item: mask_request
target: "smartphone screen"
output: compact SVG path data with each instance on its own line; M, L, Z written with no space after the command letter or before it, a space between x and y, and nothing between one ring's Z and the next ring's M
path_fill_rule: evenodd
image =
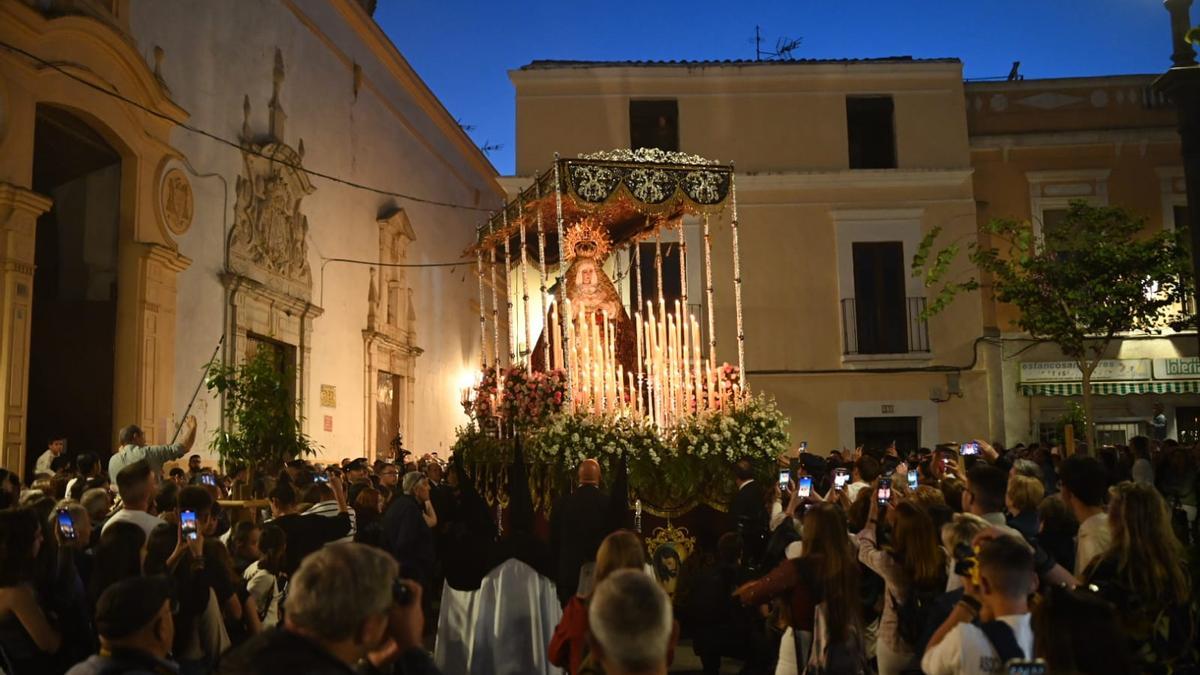
M189 510L181 511L180 518L182 533L189 540L197 540L198 530L195 512Z
M801 452L808 450L807 449L808 445L807 441L801 441L799 448Z
M62 536L65 540L72 541L76 539L75 525L73 519L67 510L62 509L57 512L57 526Z
M329 483L329 475L325 473L319 473L314 475L314 479L316 482Z
M915 469L910 469L907 473L908 486L910 490L915 490L918 486L918 471Z
M211 474L206 473L201 475L201 482L206 485L215 486L216 484L215 477Z
M891 496L891 478L881 478L877 492L877 501L881 506L886 505L890 502Z
M790 480L790 470L781 470L778 477L779 489L782 491L786 491L788 488Z
M805 476L800 479L798 486L798 492L800 497L807 497L811 494L812 480L811 476Z
M979 455L980 451L978 442L970 441L960 445L960 454L964 456L975 456Z
M849 481L850 475L843 470L839 470L834 476L834 488L839 491L843 490Z

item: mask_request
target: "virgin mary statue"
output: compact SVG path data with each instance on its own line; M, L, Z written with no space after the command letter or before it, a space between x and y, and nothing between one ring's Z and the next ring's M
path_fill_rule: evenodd
M589 321L600 327L607 315L611 329L615 328L616 360L624 367L625 372L635 372L636 351L634 326L624 307L617 289L603 269L603 265L612 247L605 228L590 219L584 219L569 228L564 241L564 249L569 265L554 293L557 312L564 312L569 305L572 317L562 317L573 322L575 335L580 334L583 321ZM551 330L556 313L551 311L546 318L546 324L532 354L533 370L545 370L547 353L546 345L549 335L562 336L563 327ZM561 345L552 345L549 368L563 368Z

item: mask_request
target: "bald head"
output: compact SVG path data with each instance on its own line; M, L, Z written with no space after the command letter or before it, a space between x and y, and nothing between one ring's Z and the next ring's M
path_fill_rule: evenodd
M580 465L578 471L578 481L580 485L599 485L601 478L601 469L599 463L593 459L586 459Z

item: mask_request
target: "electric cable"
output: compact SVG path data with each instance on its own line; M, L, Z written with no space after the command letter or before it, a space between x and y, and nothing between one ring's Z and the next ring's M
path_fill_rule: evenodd
M117 91L108 89L69 72L60 65L46 60L32 53L4 41L0 41L0 46L12 52L22 55L96 91L119 100L148 114L170 122L190 132L250 154L272 161L309 175L358 189L422 204L489 213L495 209L435 200L379 188L304 167L280 158L267 155L239 142L233 141L193 125L175 119L165 114L147 107Z

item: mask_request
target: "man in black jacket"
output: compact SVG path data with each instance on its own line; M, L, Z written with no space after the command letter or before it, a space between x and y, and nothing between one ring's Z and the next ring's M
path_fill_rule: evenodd
M579 488L562 499L553 512L551 526L551 548L558 557L556 585L558 597L564 606L576 592L579 584L580 569L584 563L594 561L599 545L611 530L609 514L609 497L600 491L601 471L599 463L592 459L586 459L580 465L578 471Z
M421 589L415 582L398 580L398 565L387 553L361 543L340 543L329 545L308 557L290 581L283 627L266 630L226 654L217 668L220 675L350 675L354 674L435 675L438 671L421 646L424 619L421 610Z
M753 567L758 564L764 548L768 521L762 485L754 480L754 467L748 458L742 458L736 462L733 469L738 488L731 505L729 513L734 520L736 530L741 534L744 546L742 564Z

